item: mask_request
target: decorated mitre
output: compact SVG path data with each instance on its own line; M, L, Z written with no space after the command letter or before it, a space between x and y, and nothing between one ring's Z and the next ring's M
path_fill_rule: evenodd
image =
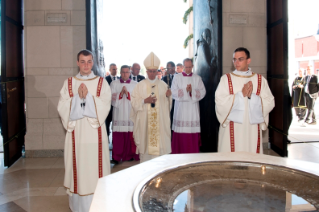
M144 61L144 66L145 66L147 70L156 69L156 70L158 69L160 65L160 61L158 57L152 52L146 57L146 59Z

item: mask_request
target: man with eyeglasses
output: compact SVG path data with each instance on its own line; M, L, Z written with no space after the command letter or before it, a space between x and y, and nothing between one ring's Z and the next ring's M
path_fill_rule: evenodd
M145 77L141 75L139 75L140 71L140 69L141 69L139 64L138 63L134 63L131 68L131 74L129 78L136 82L139 82L145 79Z
M218 152L235 152L242 151L255 153L259 154L263 154L262 143L262 136L261 131L267 129L269 114L274 107L274 98L271 92L266 79L259 74L252 72L251 68L248 67L251 61L250 53L245 47L238 47L233 54L233 63L236 70L231 73L223 75L218 86L215 94L216 112L217 117L221 125L219 131L219 139Z
M156 77L160 62L159 58L152 51L145 60L144 64L147 70L148 78L138 83L134 89L131 98L132 108L130 117L134 124L133 133L134 140L137 147L136 153L140 153L140 163L162 155L171 153L171 141L170 118L170 114L172 99L170 90L164 82Z
M137 83L129 78L130 74L130 69L128 65L123 65L120 72L121 76L120 80L116 80L111 83L112 101L113 110L112 131L113 144L112 155L112 163L117 164L121 161L139 160L139 156L135 153L136 149L133 138L133 123L130 119L131 103L131 98L132 92Z
M112 63L111 63L109 67L109 69L110 75L106 77L105 78L109 85L114 81L119 79L119 77L117 75L117 68L116 64ZM105 121L107 132L108 137L110 133L110 124L112 121L113 106L112 105L109 113Z
M192 59L186 58L183 62L185 68L183 73L176 75L173 81L172 88L172 97L174 98L175 102L174 116L172 128L173 133L172 140L172 154L195 153L199 153L199 149L201 144L200 130L200 114L199 101L204 98L206 94L206 90L201 77L198 75L192 72L193 68L193 64Z

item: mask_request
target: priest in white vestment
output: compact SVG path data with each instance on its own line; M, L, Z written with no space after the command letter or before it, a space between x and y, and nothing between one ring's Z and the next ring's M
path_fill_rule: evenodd
M91 70L93 65L93 56L91 52L87 50L81 50L77 57L77 61L80 71L75 77L71 77L66 80L60 92L60 99L58 105L58 111L61 117L63 125L66 130L66 135L64 152L65 170L64 185L69 196L69 205L71 210L75 212L88 212L89 210L98 179L109 174L110 174L110 166L108 140L105 125L105 120L109 112L111 103L111 91L109 86L103 77L95 76Z
M170 117L170 113L172 102L171 92L166 83L160 80L156 77L160 62L159 58L152 52L145 60L144 64L147 70L148 78L138 83L134 89L131 98L132 108L130 117L134 124L133 133L134 140L137 147L136 152L140 154L140 163L165 154L171 153L171 140Z
M233 62L236 70L231 73L222 76L216 92L215 100L217 117L220 123L218 150L218 152L235 152L242 151L263 154L262 143L262 130L266 130L268 125L268 120L269 114L274 107L274 97L271 92L266 79L259 74L253 73L248 66L251 61L249 52L246 48L240 47L235 50L233 56Z
M201 142L200 131L201 133L200 124L200 114L199 101L204 98L206 94L206 90L201 77L194 73L192 74L193 64L191 59L188 58L184 60L184 73L176 75L172 83L172 96L175 100L175 104L172 128L173 132L172 141L172 154L185 153L198 153Z
M119 161L139 160L138 154L135 154L136 148L133 138L133 123L130 119L131 103L131 97L134 87L138 84L136 81L129 79L130 75L130 70L129 66L125 65L121 67L121 76L120 80L113 81L111 84L113 113L112 128L113 147L112 152L113 161L116 165Z

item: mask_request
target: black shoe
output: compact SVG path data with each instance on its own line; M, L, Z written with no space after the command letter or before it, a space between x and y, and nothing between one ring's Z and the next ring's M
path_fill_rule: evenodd
M117 165L119 162L116 160L112 159L111 162L113 164Z
M134 158L129 159L131 160L127 160L130 161L134 161Z

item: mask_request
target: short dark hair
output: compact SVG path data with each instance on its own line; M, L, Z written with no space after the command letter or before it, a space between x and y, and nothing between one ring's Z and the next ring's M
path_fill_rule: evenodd
M124 66L121 66L120 72L122 72L122 69L126 68L130 69L130 66L126 65L122 65Z
M192 62L193 65L193 60L190 58L186 58L183 60L183 64L184 66L185 62L189 61Z
M245 53L247 57L246 59L249 59L250 57L250 53L247 48L242 47L238 47L240 48L235 49L234 53L239 52L245 52Z
M166 66L170 65L169 64L173 67L175 67L175 63L171 61L167 62L167 65Z
M179 63L175 66L178 66L183 67L183 64Z
M112 66L116 66L116 64L115 63L111 63L109 66L110 69L111 67Z
M94 58L93 53L90 51L86 49L82 50L77 54L77 61L79 61L80 54L81 55L87 56L91 55L92 57L92 61Z

